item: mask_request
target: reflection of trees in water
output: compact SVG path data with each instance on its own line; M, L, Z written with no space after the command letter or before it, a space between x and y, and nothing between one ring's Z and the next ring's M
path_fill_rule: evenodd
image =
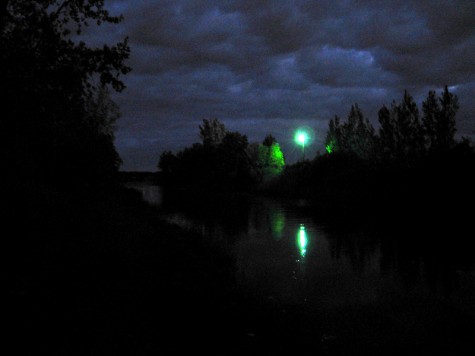
M399 236L391 236L387 238L397 239L394 245L397 267L407 285L412 287L417 281L414 276L422 277L430 290L448 296L458 288L460 272L467 272L472 268L475 260L470 251L473 251L473 244L457 226L452 225L451 219L434 221L426 226L416 225L399 234Z
M274 202L263 199L255 199L252 203L250 212L248 225L249 227L249 232L264 232L274 237L274 239L279 240L284 236L286 223L286 216L281 206Z
M384 275L396 272L405 286L409 290L414 288L420 284L421 280L430 291L441 295L448 296L459 287L459 279L460 273L469 271L474 268L475 258L469 251L473 251L472 242L460 233L460 229L453 226L414 226L400 227L390 232L390 227L380 233L350 232L341 232L327 227L329 247L332 258L339 259L343 257L347 258L354 269L362 272L374 258L378 258L380 273Z
M437 219L439 225L433 226L418 224L402 224L400 218L392 222L382 224L378 227L359 226L350 222L337 225L325 225L324 221L315 220L312 224L323 228L328 243L329 253L332 258L338 260L347 260L352 270L360 273L377 272L384 276L395 275L409 291L422 285L437 293L449 294L457 288L459 275L458 271L467 271L473 264L474 258L471 254L473 247L461 227L452 226L448 223L442 226L441 219ZM200 195L181 197L177 193L169 194L164 190L163 199L163 209L182 214L199 225L202 235L221 239L232 244L244 236L253 236L259 239L266 239L271 236L273 241L283 247L288 246L288 238L295 242L292 246L298 249L297 242L300 224L305 220L312 221L312 212L306 208L301 209L275 201L236 194ZM268 239L265 247L275 246ZM295 250L294 260L299 258L299 251ZM281 251L288 253L287 247Z
M169 191L164 188L162 208L170 212L182 213L191 220L198 221L203 225L205 230L213 235L221 231L229 237L237 236L248 233L251 205L247 196L238 194L229 193L215 194L205 194L193 193L181 194L175 191Z
M353 269L362 272L379 251L380 242L375 237L365 233L359 232L336 232L326 229L331 257L338 260L343 256L348 259Z

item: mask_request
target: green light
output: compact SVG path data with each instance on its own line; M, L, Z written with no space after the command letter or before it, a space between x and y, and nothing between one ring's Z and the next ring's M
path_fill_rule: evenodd
M295 133L294 138L295 143L301 146L302 148L302 159L305 160L305 147L309 145L310 145L311 142L313 138L313 130L310 128L306 127L302 127L298 129L297 129Z
M308 240L306 232L305 227L302 223L300 226L300 228L298 234L298 244L300 251L301 256L304 257L305 257L307 244L308 244Z
M326 151L330 154L334 151L335 143L334 139L333 141L332 139L325 147Z
M305 145L308 140L308 136L306 132L301 131L297 131L296 136L295 134L295 139L296 143L302 146L306 146Z

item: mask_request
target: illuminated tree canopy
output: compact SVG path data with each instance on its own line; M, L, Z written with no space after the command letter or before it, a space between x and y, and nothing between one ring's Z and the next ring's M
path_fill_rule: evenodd
M258 146L258 165L262 171L263 179L266 180L274 177L278 175L283 171L285 164L285 160L284 155L279 145L275 139L269 135L264 141L263 143Z
M330 142L326 144L325 148L327 152L327 153L331 154L334 150L334 145L335 145L334 141L330 141Z

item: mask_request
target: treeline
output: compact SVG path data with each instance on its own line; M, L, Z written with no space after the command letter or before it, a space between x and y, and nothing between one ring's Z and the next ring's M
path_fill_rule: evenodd
M97 0L67 1L46 0L20 1L3 1L0 7L0 64L2 68L0 94L3 100L0 127L2 134L2 162L5 168L5 176L11 184L19 181L74 185L94 185L111 180L117 172L121 160L114 146L114 123L121 114L109 95L110 89L120 91L125 87L119 77L131 69L124 64L129 55L129 48L126 40L113 46L91 47L79 39L82 32L90 23L99 25L104 23L115 24L121 21L122 17L111 16L104 7L104 2Z
M261 183L277 176L282 172L285 165L285 159L279 144L272 135L266 136L262 143L249 143L247 137L237 132L227 131L224 124L217 119L204 119L202 125L199 126L199 134L202 142L194 144L175 154L170 151L166 151L161 154L158 165L163 177L163 184L169 187L191 189L200 189L208 191L215 190L251 190Z
M281 175L264 188L267 193L280 196L310 198L323 209L332 213L345 212L358 215L378 210L399 214L417 215L429 211L437 216L448 210L464 215L467 211L464 204L474 198L474 181L475 155L473 146L467 138L456 139L456 115L459 107L458 98L445 87L439 96L432 90L422 104L422 112L406 90L400 102L393 102L390 107L383 106L378 113L380 127L377 132L356 104L352 106L346 122L337 117L330 120L325 143L326 153L311 160L303 161L287 167Z
M377 112L380 126L378 134L360 110L357 104L352 106L346 122L341 124L339 117L330 120L325 144L328 153L334 153L339 152L356 156L363 159L376 159L381 161L408 165L425 156L447 152L461 143L455 140L456 126L456 114L459 108L458 99L446 86L438 98L434 91L430 91L426 99L422 104L422 115L412 97L406 90L400 103L394 101L388 109L385 105ZM469 143L463 140L464 145Z
M408 205L407 210L415 209L422 204L445 205L458 204L457 199L464 196L473 197L473 188L475 160L474 148L467 138L456 139L456 115L459 107L458 98L445 87L439 96L432 90L423 102L421 112L409 93L405 91L400 103L395 101L388 107L384 106L378 111L379 129L375 129L356 104L351 107L346 122L337 117L330 120L325 142L326 152L310 160L301 161L291 165L285 165L284 155L274 137L269 135L260 143L248 143L247 137L237 132L229 132L218 119L204 120L199 128L202 141L175 154L169 151L162 152L158 165L165 186L197 191L229 190L234 191L257 191L281 197L304 198L312 200L322 207L356 212L362 206L390 206L402 210L402 205Z

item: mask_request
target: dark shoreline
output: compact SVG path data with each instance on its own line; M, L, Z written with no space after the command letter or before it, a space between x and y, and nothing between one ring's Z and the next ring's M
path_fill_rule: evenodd
M199 235L165 223L157 219L158 210L142 202L139 193L129 189L115 188L108 191L84 191L68 192L51 189L33 188L15 192L15 200L10 205L8 222L22 221L6 240L8 275L9 335L21 354L32 354L44 349L54 355L126 354L131 355L168 354L172 355L190 352L203 352L210 355L267 355L299 353L305 355L317 352L329 355L342 355L355 351L371 353L398 354L414 349L424 352L442 349L453 354L472 348L470 335L475 326L475 316L466 315L452 306L449 300L430 301L417 312L419 320L411 326L403 323L404 318L412 318L412 303L403 300L390 311L377 307L323 310L310 312L304 308L257 299L239 292L234 282L233 259L210 245ZM432 329L426 335L408 334L405 329L419 332L430 325Z

